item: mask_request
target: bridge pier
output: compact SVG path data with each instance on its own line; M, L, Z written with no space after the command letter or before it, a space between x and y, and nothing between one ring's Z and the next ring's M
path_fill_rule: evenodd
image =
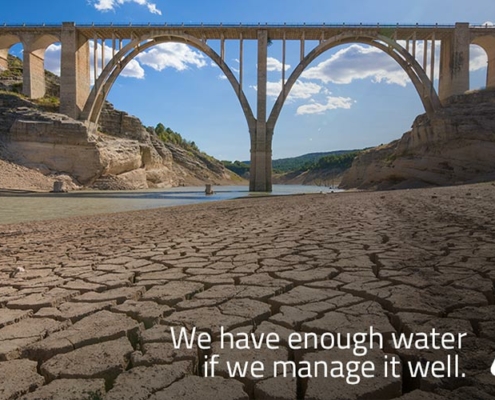
M442 102L454 95L462 94L469 90L469 64L471 39L469 23L456 23L454 33L448 38L442 40L441 46L440 67L439 90L439 97Z
M44 97L46 92L44 61L44 57L45 49L32 49L28 44L23 51L23 94L32 99L36 99Z
M67 23L63 23L61 37L62 50L61 59L61 71L60 112L73 118L78 119L89 96L90 90L90 64L89 43L88 39L78 32L74 23Z
M487 76L487 83L486 87L488 88L495 89L495 46L491 47L491 51L487 52L488 57Z
M271 175L272 173L272 136L273 132L269 132L267 128L267 58L268 36L267 30L259 30L257 34L258 35L257 82L257 118L255 131L251 133L251 153L250 176L250 191L259 192L272 192L272 187Z
M0 49L0 71L3 71L8 69L8 55L9 49Z

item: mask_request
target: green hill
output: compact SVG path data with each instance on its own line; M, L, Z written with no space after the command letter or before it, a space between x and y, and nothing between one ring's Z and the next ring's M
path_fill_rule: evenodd
M356 150L338 150L338 151L311 153L303 155L296 157L273 160L272 165L273 171L277 173L283 173L287 172L311 169L313 165L317 164L319 160L325 157L334 156L338 156L350 153L356 152Z

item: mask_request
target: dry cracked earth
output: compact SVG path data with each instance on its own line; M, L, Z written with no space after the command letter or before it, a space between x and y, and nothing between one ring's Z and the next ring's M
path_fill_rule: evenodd
M495 356L495 312L494 293L495 271L495 184L486 184L446 188L374 193L352 193L245 199L218 203L24 224L0 226L0 399L116 400L201 399L495 399L495 377L489 371ZM304 361L360 359L348 352L310 347L296 350L286 344L291 332L313 332L319 335L368 331L371 325L386 339L383 349L375 348L363 358L380 362L385 356L398 357L403 368L399 378L385 377L383 373L352 386L340 378L275 377L269 369L263 378L229 378L225 361L263 361L268 367L273 360L293 360L296 371ZM434 328L439 332L466 333L461 349L447 350L397 349L389 346L391 334L427 332ZM281 338L280 349L221 350L218 341L221 327L235 333L253 333L256 338L273 331ZM405 366L408 361L426 362L444 359L449 354L457 354L464 377L413 378ZM174 349L169 327L184 327L212 334L211 349ZM204 376L205 358L214 354L220 355L214 378Z

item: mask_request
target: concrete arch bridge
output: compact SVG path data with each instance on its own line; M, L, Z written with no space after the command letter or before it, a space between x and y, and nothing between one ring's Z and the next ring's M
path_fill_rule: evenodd
M271 191L272 138L278 117L291 89L304 70L319 56L329 49L343 44L362 43L378 48L394 59L409 76L427 113L431 114L440 108L445 99L469 90L469 53L471 44L477 44L485 50L488 56L487 87L495 87L495 26L472 26L464 22L448 26L432 25L329 25L325 24L279 25L208 25L203 24L191 25L77 25L71 21L58 26L0 26L0 69L8 68L7 58L10 47L18 43L23 44L23 91L29 98L39 98L45 95L44 58L46 49L53 43L61 43L61 66L60 111L70 117L84 121L90 128L96 127L103 104L113 84L126 65L142 52L158 44L168 42L184 43L201 51L220 67L235 91L247 121L251 143L251 162L250 191ZM282 41L282 81L280 93L272 109L267 110L267 45L274 41ZM243 82L244 41L257 41L257 98L255 112L245 96ZM288 41L300 42L300 62L289 76L285 77L286 45ZM225 61L225 41L236 41L239 45L240 72L235 74ZM95 84L91 87L90 64L90 48L94 51ZM98 43L103 43L112 42L111 59L108 63L104 46L98 51ZM216 52L207 44L208 40L220 40L220 52ZM435 66L439 62L440 77L435 77ZM440 45L440 60L434 58ZM433 83L438 78L438 94ZM103 72L95 76L99 66ZM422 55L417 51L422 43ZM310 44L315 47L307 49Z

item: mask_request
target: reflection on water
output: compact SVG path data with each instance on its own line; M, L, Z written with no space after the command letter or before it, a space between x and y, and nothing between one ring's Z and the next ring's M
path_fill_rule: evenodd
M73 216L88 215L174 206L260 195L259 193L249 193L247 186L219 186L213 187L215 194L206 196L202 187L185 187L165 189L154 189L135 191L82 191L58 194L50 193L33 193L16 191L0 192L0 224L59 218ZM327 188L315 186L291 185L274 185L272 195L282 195L302 193L316 193L331 191Z

